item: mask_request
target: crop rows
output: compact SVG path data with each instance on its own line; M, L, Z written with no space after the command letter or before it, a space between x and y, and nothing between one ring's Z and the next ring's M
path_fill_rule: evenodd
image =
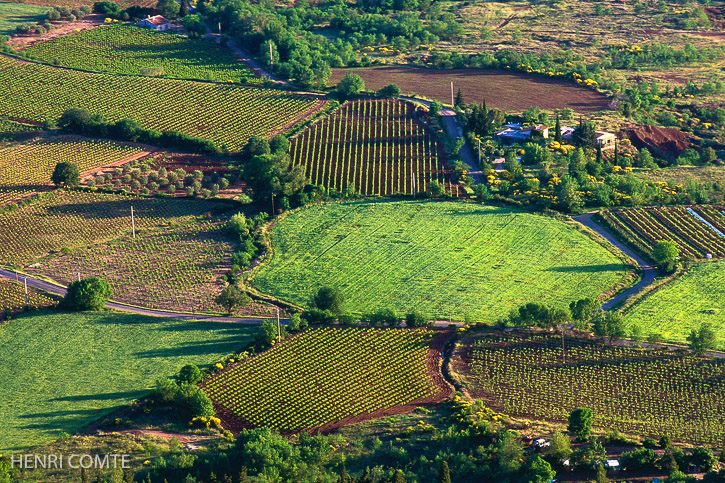
M65 161L72 162L83 172L119 161L142 151L140 147L134 147L104 140L81 140L69 138L52 138L48 139L38 139L30 143L0 149L0 186L28 186L45 185L51 183L51 176L57 163Z
M214 42L189 38L181 35L165 32L158 32L133 26L114 24L36 44L23 51L30 57L48 63L85 70L131 75L159 75L171 78L238 83L256 79L250 69L236 59L229 49Z
M0 277L0 310L7 308L14 312L25 307L25 291L22 279L20 283ZM28 287L28 303L29 307L37 308L46 307L55 304L54 300L38 292L31 287Z
M14 141L24 136L28 136L35 132L39 131L38 127L22 124L2 119L0 119L0 142Z
M697 214L722 233L725 232L725 215L721 206L694 206L689 208L692 213L685 207L669 207L639 208L605 212L604 217L616 230L649 253L659 241L675 241L679 248L681 258L698 259L705 258L707 254L717 257L725 257L725 238L693 214Z
M714 261L694 264L682 275L643 297L625 312L625 320L629 326L638 326L644 335L654 332L661 334L665 339L684 343L691 330L699 328L702 323L710 323L718 335L717 344L721 349L725 349L725 260Z
M424 125L416 119L415 107L407 102L395 100L352 101L302 133L291 142L291 152L293 163L304 167L307 177L315 184L323 185L328 189L345 190L350 184L359 192L366 195L383 195L399 193L427 192L431 179L446 185L446 190L457 197L459 186L451 182L450 173L444 168L445 156L441 145Z
M19 200L33 193L35 191L31 189L11 189L0 187L0 207L12 202Z
M236 364L203 383L203 389L214 402L243 420L247 425L271 427L286 431L316 428L327 425L334 425L348 418L365 416L380 410L410 404L436 395L440 391L430 376L427 361L435 331L429 330L391 329L321 328L306 331L259 355Z
M467 364L470 380L475 385L474 396L483 398L492 409L515 416L552 421L565 421L569 413L577 407L590 407L594 413L594 427L630 432L657 437L665 434L682 441L713 444L722 442L725 432L725 365L720 361L703 361L668 352L655 352L631 348L608 346L580 339L566 338L563 352L560 336L534 335L527 336L487 334L471 343L466 354L471 359Z
M101 241L114 239L131 233L131 207L134 207L136 230L142 230L185 221L219 208L219 203L168 198L142 198L111 194L76 192L56 192L51 195L22 208L0 214L0 264L24 264L46 254L66 248L90 246Z
M72 107L85 108L94 113L103 114L109 122L129 117L138 121L146 128L162 131L176 131L214 141L219 148L225 146L231 151L238 151L251 135L267 137L295 123L325 103L318 96L293 94L278 90L167 79L87 73L56 68L0 57L0 85L4 89L0 100L0 112L13 119L41 122L58 119L65 110Z

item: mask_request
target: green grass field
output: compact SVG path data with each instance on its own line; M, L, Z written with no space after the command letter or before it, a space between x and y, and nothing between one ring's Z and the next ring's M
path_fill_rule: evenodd
M634 304L626 313L626 322L630 325L638 325L645 335L653 332L659 333L667 340L684 342L691 329L699 327L704 321L712 323L719 336L718 346L725 349L725 260L715 262L705 262L693 265L686 274L668 283Z
M35 44L24 51L29 57L48 63L85 70L132 75L156 75L172 78L226 82L248 82L256 79L250 69L236 59L229 49L207 40L191 39L185 36L164 32L158 32L130 25L112 25L58 38L48 42Z
M492 322L508 313L510 309L528 301L539 301L563 306L583 297L598 297L623 279L629 269L613 254L575 229L554 219L517 210L452 202L400 201L396 202L352 202L317 206L292 214L275 225L271 234L274 253L268 266L263 268L253 280L253 286L261 291L307 307L311 296L322 285L339 287L345 296L347 311L362 312L387 307L403 312L417 308L435 317L461 319L468 313L477 320Z
M22 3L0 2L0 35L10 35L14 33L17 26L24 23L37 23L43 20L49 8L44 6L30 5Z
M0 437L0 450L15 449L43 443L56 438L61 431L72 433L103 417L114 409L147 393L157 378L171 376L187 363L207 365L245 346L254 330L252 326L211 322L189 322L111 313L86 313L80 314L41 312L19 317L0 330L0 423L4 429Z

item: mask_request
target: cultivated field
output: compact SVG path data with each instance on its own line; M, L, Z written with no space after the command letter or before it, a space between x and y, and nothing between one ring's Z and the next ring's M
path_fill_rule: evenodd
M0 330L0 423L4 429L0 437L0 451L23 448L45 443L60 436L61 432L72 433L104 417L115 409L149 392L155 380L177 372L184 364L193 363L204 366L239 350L249 343L255 327L245 325L210 322L187 322L112 313L67 313L43 312L36 315L22 315Z
M650 254L657 242L667 240L676 242L680 251L680 257L684 259L703 259L709 254L715 257L725 257L725 207L701 205L689 207L667 207L641 208L602 212L603 218L624 237L630 240L644 252Z
M225 146L232 151L239 150L250 136L257 135L266 137L284 131L324 106L325 102L315 95L293 94L278 90L176 80L133 77L120 77L67 70L0 57L0 84L6 89L0 100L0 111L11 119L41 122L58 119L65 110L72 107L85 108L94 113L102 113L109 122L129 117L138 121L146 128L162 131L176 131L214 141L219 148Z
M31 58L57 65L85 70L131 75L149 75L171 78L242 83L256 80L252 71L236 59L229 49L209 40L191 39L185 36L164 32L158 32L130 25L113 25L84 31L35 45L23 51Z
M216 404L226 427L265 426L287 431L318 429L324 431L346 424L384 415L411 411L417 406L442 401L454 391L443 379L439 371L440 352L444 342L451 336L449 332L424 329L396 329L320 328L308 330L259 355L241 362L203 382L202 387Z
M9 309L12 311L17 311L25 308L26 304L25 291L23 284L23 278L18 282L0 277L0 310ZM28 306L32 308L38 308L47 307L55 304L56 300L44 294L37 291L31 287L28 287Z
M12 202L20 200L24 198L33 194L35 192L31 189L12 189L4 188L0 187L0 207Z
M650 170L637 170L633 173L639 177L652 181L664 182L674 186L679 185L686 186L688 182L692 181L698 184L710 184L718 183L722 185L725 184L725 167L721 166L692 166L690 167L680 167L664 169Z
M580 339L565 338L566 351L562 352L562 339L556 335L496 334L472 335L453 358L454 368L463 374L465 383L474 397L482 399L490 408L513 416L542 421L565 422L570 412L577 407L590 407L594 414L594 427L601 430L617 430L657 438L664 434L682 442L720 444L725 434L725 365L720 361L702 361L666 351L654 351L608 346Z
M51 176L57 163L64 161L69 161L73 163L83 172L120 161L143 151L143 148L102 140L82 140L76 137L64 137L38 139L23 145L17 145L0 150L0 185L10 187L34 187L40 185L47 185L51 183Z
M399 85L405 94L416 94L451 104L450 85L452 80L456 92L460 89L466 102L474 101L481 103L485 100L489 107L520 112L534 105L547 110L570 108L583 113L596 112L608 108L608 101L606 97L592 90L574 85L571 82L525 74L498 70L468 69L442 70L408 66L388 66L382 67L347 69L334 69L329 83L336 84L348 73L360 75L365 81L366 88L376 90L392 83Z
M417 111L413 104L395 100L373 100L348 103L333 114L318 122L298 136L291 142L291 155L294 164L303 166L307 177L312 183L341 191L351 185L359 192L366 195L385 195L399 193L427 192L431 179L445 185L446 191L457 197L460 186L451 183L450 172L445 170L445 153L442 146L426 126L420 122L423 114Z
M292 214L276 223L271 233L273 253L270 263L259 271L252 283L258 290L307 307L313 293L321 286L336 286L344 293L347 311L364 312L386 307L402 312L418 309L438 318L461 320L466 313L478 320L492 322L508 314L510 309L528 301L539 301L562 306L584 297L598 297L628 276L628 268L616 256L569 225L550 218L512 209L451 202L402 201L398 202L352 202L315 206Z
M711 322L719 337L718 346L725 349L725 261L695 264L684 274L642 298L626 311L626 321L631 326L638 325L644 334L660 333L665 339L684 342L691 329L699 328L703 322Z
M27 125L17 123L0 118L0 142L12 142L30 136L39 130L39 127Z
M218 203L196 200L148 198L110 194L75 192L56 192L48 197L19 209L0 214L0 264L26 264L40 257L65 248L84 247L131 234L131 207L134 208L136 228L139 231L189 220L195 217L227 207Z
M0 35L10 35L14 33L17 26L24 23L36 23L42 21L49 8L35 5L29 5L22 3L4 2L0 2Z

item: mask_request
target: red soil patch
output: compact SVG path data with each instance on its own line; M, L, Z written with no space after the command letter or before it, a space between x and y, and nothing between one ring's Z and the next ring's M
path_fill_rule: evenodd
M685 150L691 147L691 135L683 132L676 128L662 128L646 125L631 125L623 128L619 136L629 139L636 148L647 148L659 157L673 158L677 156Z
M366 88L376 90L392 83L399 85L404 93L410 94L414 93L446 103L451 103L450 82L453 81L455 90L460 89L466 102L474 101L480 103L485 100L490 107L520 112L534 105L547 110L570 108L583 113L600 111L608 108L609 100L603 95L593 90L575 85L567 81L501 70L475 69L464 69L442 70L411 66L387 66L381 67L346 69L333 69L330 82L335 85L348 73L358 74L365 80Z
M299 432L317 433L328 434L341 427L366 421L399 414L406 414L421 406L433 406L447 400L454 394L455 390L443 377L441 369L443 359L442 354L453 334L453 330L443 329L433 337L426 359L427 371L430 378L436 384L438 391L435 395L424 398L420 398L405 404L382 409L373 412L350 417L318 427L307 429ZM244 429L250 429L254 426L220 405L214 403L217 417L221 419L223 428L230 431L236 436Z

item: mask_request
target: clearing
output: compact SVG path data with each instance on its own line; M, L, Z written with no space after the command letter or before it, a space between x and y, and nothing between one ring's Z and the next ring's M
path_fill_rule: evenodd
M214 402L225 428L238 432L241 428L267 426L286 432L305 430L329 431L337 427L369 419L408 412L418 406L434 404L443 401L453 393L453 389L443 378L440 372L441 352L444 344L452 335L452 331L424 329L373 329L325 327L307 330L258 355L238 363L204 381L201 386Z
M387 99L383 100L363 100L347 103L333 114L315 124L291 140L291 154L293 163L304 167L307 178L313 183L341 191L352 185L356 192L366 195L387 195L399 193L427 192L430 180L436 180L455 196L459 195L459 185L451 182L451 172L445 168L445 153L443 147L425 123L429 120L427 113L417 110L416 106L408 102Z
M116 24L85 31L34 45L24 50L28 58L55 65L93 71L130 75L145 75L183 79L223 82L246 83L257 79L246 65L238 61L230 49L209 40L193 39L174 33L153 31L132 25L122 25Z
M693 264L686 273L663 285L651 293L647 294L625 311L625 320L630 325L638 325L644 334L659 333L667 340L684 342L691 329L695 329L705 322L711 322L719 337L718 346L725 349L725 261L716 261Z
M327 102L318 95L291 93L279 90L168 79L88 73L35 64L0 56L0 84L6 89L0 100L0 109L9 119L40 123L57 120L69 107L85 108L94 113L102 113L110 123L126 118L135 119L145 128L163 131L175 131L213 141L220 148L225 147L234 152L240 150L251 135L266 137L285 131L323 108Z
M585 339L565 337L566 350L562 352L562 338L558 335L519 332L504 334L498 333L470 334L456 350L452 362L454 369L462 375L464 383L473 397L483 400L491 409L517 417L540 421L565 423L570 412L578 407L590 407L594 414L593 426L598 430L614 430L657 438L666 434L679 441L691 443L719 444L725 435L725 364L720 361L703 360L664 350L653 350L610 346Z
M39 23L44 19L48 11L48 7L29 5L22 3L0 2L0 35L13 35L17 26L26 23Z
M290 302L309 307L310 296L321 286L339 287L346 299L346 310L360 313L388 307L403 313L417 308L435 318L460 320L467 314L480 321L492 322L507 315L510 309L534 300L562 306L584 297L599 297L630 276L630 267L604 247L570 225L552 218L518 210L458 202L412 201L379 202L357 201L314 206L291 214L276 223L271 232L273 255L251 282L256 289Z
M386 66L381 67L342 69L333 69L330 84L336 84L348 73L357 74L363 78L367 89L376 90L393 83L398 85L404 94L416 94L448 104L451 102L450 85L452 80L456 92L460 89L466 102L486 102L488 107L494 107L504 110L520 112L534 106L547 110L569 108L581 113L597 112L608 108L608 99L603 95L593 90L577 86L568 81L500 70L468 69L441 70L410 66Z
M207 365L239 350L249 343L256 328L236 323L175 321L168 319L109 313L75 313L42 312L20 316L0 329L0 422L4 429L0 438L0 450L15 450L46 443L59 437L61 432L73 433L107 415L120 407L148 393L156 379L173 375L185 364Z

